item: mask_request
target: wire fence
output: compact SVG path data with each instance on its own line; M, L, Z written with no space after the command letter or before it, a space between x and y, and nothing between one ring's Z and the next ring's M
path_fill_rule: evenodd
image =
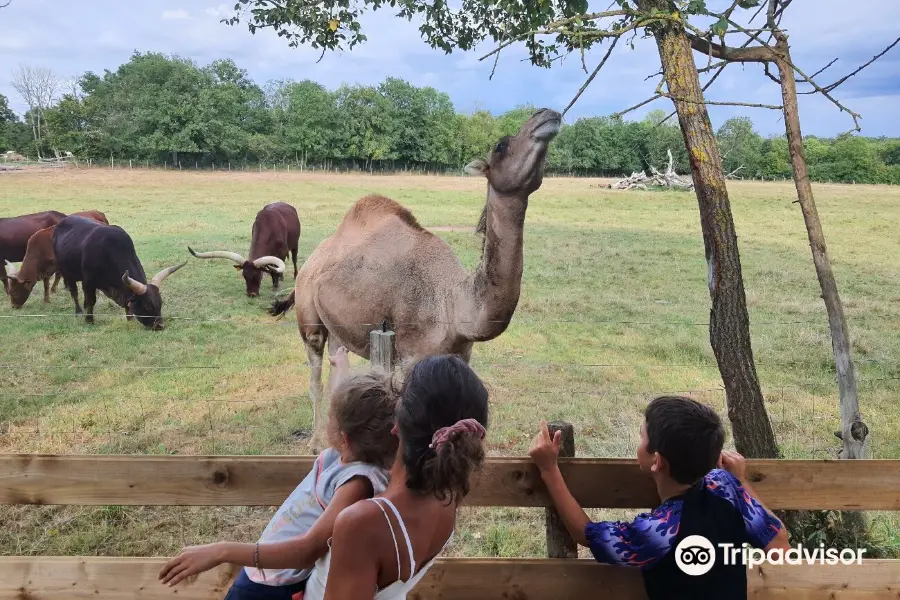
M83 352L58 361L28 355L27 350L14 358L5 351L0 356L0 429L0 451L31 452L60 452L295 453L297 442L307 439L312 405L306 393L310 364L299 355L266 361L233 360L228 356L175 357L169 362L137 356L98 360ZM689 395L714 406L727 424L728 411L715 360L654 361L590 360L537 360L524 354L498 352L485 358L476 353L471 365L485 376L499 413L500 432L493 442L492 452L518 455L526 450L534 418L558 416L573 422L588 434L579 436L589 456L632 456L645 404L657 395ZM839 411L831 357L817 353L814 359L792 360L757 355L756 364L760 369L815 371L808 384L763 387L763 392L777 438L786 458L826 458L840 445L833 433L839 426ZM872 435L872 455L886 457L900 456L900 426L888 403L900 388L900 362L888 357L858 357L854 362L862 368L858 378L861 396L876 398L876 408L863 403ZM550 319L519 313L511 325L543 324L635 326L653 329L709 327L701 320L564 318ZM176 314L164 317L177 322L245 327L299 326L293 318L248 320L245 316ZM84 317L78 314L36 313L0 314L0 323L55 323ZM185 391L175 393L156 384L129 391L114 379L119 372L132 380L156 372ZM362 321L344 326L368 331L386 326L398 330L445 325L472 325L471 321L373 323ZM751 327L816 326L827 332L827 320L798 318L751 321ZM291 372L290 383L253 390L253 372ZM642 385L647 373L662 373L657 379L701 384L667 389ZM900 319L900 314L865 314L851 318L887 327ZM236 390L219 391L207 379L246 374ZM122 321L125 315L100 312L96 321ZM54 374L76 372L61 379Z
M528 323L557 324L602 324L619 325L709 327L709 321L646 320L642 319L605 319L587 318L569 319L517 316L511 321L517 324ZM472 325L477 323L490 324L508 323L506 320L449 320L431 319L433 320L388 322L390 327L409 326L459 325ZM84 314L66 313L20 313L0 315L0 320L84 319ZM162 318L169 320L203 323L234 323L236 319L245 317L245 315L208 317L204 316L172 314L165 313ZM813 319L771 320L750 320L751 327L758 326L811 325L829 325L824 317ZM255 322L254 325L268 325L296 327L300 325L305 326L322 326L321 322L309 323L299 323L291 319L274 317L269 320ZM900 321L900 313L877 315L851 315L851 320L880 321ZM344 323L343 327L374 328L381 328L384 322L362 322ZM95 320L105 319L120 321L126 320L126 316L122 314L97 313L93 315ZM134 317L152 317L152 315L143 315L135 314Z

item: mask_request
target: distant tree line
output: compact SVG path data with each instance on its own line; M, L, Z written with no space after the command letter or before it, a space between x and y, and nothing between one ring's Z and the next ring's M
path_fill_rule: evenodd
M273 80L261 88L228 58L200 67L190 60L153 53L135 53L127 63L101 76L88 71L35 119L30 110L21 121L9 108L6 97L0 96L0 151L12 149L29 156L71 153L81 159L128 161L208 166L230 163L282 163L339 169L394 170L408 168L457 171L469 160L485 155L501 136L514 133L535 108L523 105L498 116L481 109L468 114L456 111L448 95L430 87L418 88L399 78L387 78L378 86L344 85L333 91L313 81ZM548 157L548 171L557 174L619 176L666 165L668 149L672 151L679 173L688 171L687 156L676 120L659 125L665 113L656 110L640 122L613 117L588 117L564 126ZM805 143L812 178L819 181L870 183L900 183L900 140L846 135L831 139L807 137ZM779 178L791 176L785 137L764 138L755 131L751 119L738 116L725 122L717 133L726 172L747 178Z

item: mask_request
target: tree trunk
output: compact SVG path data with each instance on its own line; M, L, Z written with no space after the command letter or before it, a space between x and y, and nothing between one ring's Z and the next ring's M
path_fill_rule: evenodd
M790 58L790 50L786 34L776 30L776 62L780 75L788 146L799 203L804 218L813 259L828 317L840 396L841 430L839 434L844 444L839 458L850 459L867 459L866 443L868 430L860 415L858 394L848 330L842 304L828 255L824 234L819 218L809 178L800 124L795 77Z
M710 340L726 391L729 418L737 451L751 458L777 458L778 454L773 431L765 407L752 352L746 301L736 234L720 156L704 100L690 43L682 27L674 24L653 27L669 94L675 105L688 152L700 213L708 270L708 282L712 305L710 313ZM675 10L670 0L637 0L640 10Z

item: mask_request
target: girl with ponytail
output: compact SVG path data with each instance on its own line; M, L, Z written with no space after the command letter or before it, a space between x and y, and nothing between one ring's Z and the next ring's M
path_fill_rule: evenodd
M457 508L469 492L471 476L481 469L484 457L484 439L488 422L488 393L482 382L467 363L457 356L426 357L413 367L404 383L397 409L394 430L399 440L399 448L391 470L390 483L383 494L344 509L336 519L329 553L317 562L306 588L303 600L403 600L450 543L456 522Z

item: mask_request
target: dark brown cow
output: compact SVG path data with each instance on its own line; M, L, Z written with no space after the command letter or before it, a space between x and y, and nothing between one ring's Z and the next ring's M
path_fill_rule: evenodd
M286 203L279 202L265 206L257 215L252 228L252 236L249 257L246 259L235 252L219 251L199 253L188 247L189 253L198 258L226 258L235 262L235 268L241 271L246 283L246 296L254 297L258 295L264 273L270 273L273 283L273 288L277 289L286 267L284 261L290 251L292 258L295 279L297 275L297 254L301 227L297 211Z
M47 211L45 212L37 213L7 218L0 218L0 264L6 265L6 261L13 262L23 261L26 253L28 240L39 230L56 225L66 215L57 211ZM9 294L6 269L0 269L0 280L2 280L4 291Z
M50 278L55 275L52 291L55 292L61 276L58 270L52 244L52 235L56 225L40 230L29 238L21 267L17 268L10 261L6 261L5 268L8 277L9 295L12 307L16 309L20 308L25 304L37 282L42 279L44 286L44 303L50 303ZM86 211L73 214L90 218L104 224L109 224L105 214L99 211Z

